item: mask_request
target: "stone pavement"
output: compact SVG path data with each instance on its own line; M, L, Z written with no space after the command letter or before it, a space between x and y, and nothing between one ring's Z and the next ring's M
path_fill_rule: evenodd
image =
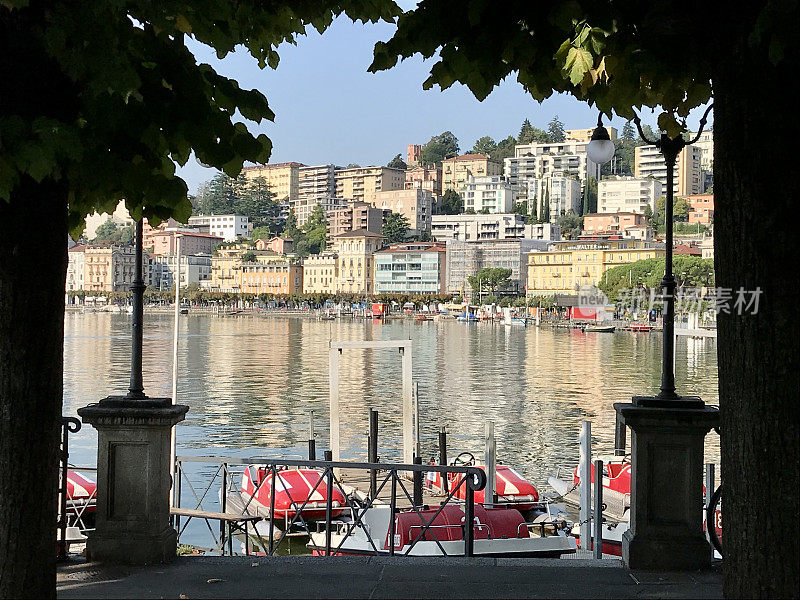
M260 558L246 557L180 557L172 564L147 567L102 566L95 563L71 562L60 566L58 572L58 598L369 598L577 598L722 598L722 575L719 566L710 571L689 573L651 573L627 571L618 560L507 559L350 557L321 558L306 556Z

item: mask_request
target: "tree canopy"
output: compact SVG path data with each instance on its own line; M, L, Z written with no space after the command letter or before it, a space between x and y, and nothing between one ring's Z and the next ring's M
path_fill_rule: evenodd
M249 179L242 174L235 178L230 177L224 173L219 173L201 186L196 197L197 207L197 213L206 215L218 214L233 214L247 216L256 227L260 227L270 224L278 217L280 210L278 203L274 201L274 196L264 178Z
M459 193L452 189L446 189L438 204L438 214L459 214L462 212L464 205L463 199Z
M614 267L608 270L603 276L598 286L610 300L615 301L619 298L620 291L631 289L641 286L649 290L660 288L665 268L665 258L652 258ZM714 263L713 259L704 259L698 256L684 255L674 255L673 260L673 269L676 275L678 287L711 288L715 287Z
M534 142L544 142L548 141L548 135L546 131L537 128L532 125L530 121L526 118L523 122L519 133L517 137L517 144L528 144Z
M5 97L0 122L3 142L0 148L0 199L8 201L22 177L63 181L69 191L69 225L77 234L87 213L112 211L121 197L135 220L144 215L154 224L171 216L183 221L192 213L186 185L175 173L175 164L185 165L193 152L200 162L220 168L229 176L237 177L245 161L267 162L272 144L266 134L252 135L241 118L258 123L275 117L261 91L242 89L237 82L216 72L210 65L199 63L187 46L188 39L213 48L221 59L241 44L263 67L279 65L278 46L284 42L293 43L309 24L322 33L339 13L364 21L391 20L400 10L389 0L324 2L275 2L268 5L252 2L155 5L149 2L133 1L121 6L113 2L57 3L46 9L23 0L4 0L0 6L0 35L6 81L28 80L32 63L38 64L37 76L61 87L58 96L25 96L22 92ZM15 60L14 48L26 48L26 60Z
M474 291L488 291L493 295L497 290L502 288L507 285L512 274L512 270L507 268L499 267L486 267L479 270L477 274L468 277L468 282Z
M495 3L485 0L471 2L468 12L455 0L442 0L435 2L422 2L399 18L397 29L391 40L376 44L371 72L391 68L400 60L418 54L426 58L435 57L428 78L422 85L427 90L438 84L443 90L458 82L467 86L479 100L483 99L503 80L513 74L534 99L541 101L556 93L568 93L608 114L613 111L626 118L633 118L635 107L663 108L657 124L673 136L685 129L684 119L690 110L707 102L711 96L711 65L716 56L708 51L704 25L719 18L710 6L690 15L663 2L612 7L606 3L570 2L543 6L537 3L505 4L499 17ZM771 27L777 22L771 14L758 30L756 43L767 43L776 33ZM788 44L788 30L780 29L781 39ZM675 40L676 31L681 32L680 41Z

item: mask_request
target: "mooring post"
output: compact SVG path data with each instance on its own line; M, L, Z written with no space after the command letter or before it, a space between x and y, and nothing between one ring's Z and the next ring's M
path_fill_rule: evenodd
M626 453L626 426L619 412L616 413L615 430L615 437L614 452L615 456L624 456Z
M715 465L712 463L707 463L705 471L705 499L706 515L708 515L708 509L712 495L714 494L715 488ZM706 536L711 546L712 561L714 557L714 547L711 541L711 536L710 532L712 527L715 527L716 523L713 522L709 523L706 519Z
M413 471L413 499L415 507L421 507L423 503L423 488L422 484L423 480L423 471ZM414 465L422 465L422 456L414 456Z
M580 437L579 456L580 489L579 493L580 503L579 513L580 527L580 545L582 549L588 551L591 547L590 537L591 537L590 519L591 513L591 422L584 420L582 426Z
M418 388L418 382L413 382L412 387L412 391L414 410L414 431L415 449L414 451L416 456L421 456L420 421L419 393Z
M334 457L338 461L340 457L340 432L339 428L340 424L339 405L339 360L341 352L341 348L331 347L329 358L329 388L330 396L329 415L330 425L329 429L330 433L330 447Z
M485 459L487 482L484 494L485 502L494 505L497 500L496 469L496 442L494 432L494 421L487 421L485 424Z
M368 459L368 463L378 463L378 411L371 407L369 415ZM377 471L374 469L370 469L370 498L374 498L377 491Z
M308 460L312 461L316 460L315 434L314 433L314 410L310 411L309 424L308 454Z
M404 345L399 348L402 358L402 387L403 409L403 462L407 464L413 462L414 446L414 438L413 417L414 413L413 396L412 349L412 343L409 339Z
M593 505L594 509L594 558L598 559L602 559L602 527L603 519L602 515L603 509L603 460L594 460L594 475L595 479L594 494L594 501Z
M439 432L439 464L443 466L447 466L447 437L446 426L442 425ZM440 473L442 485L442 489L446 495L448 492L449 487L448 474L446 473Z
M465 516L464 530L465 550L465 556L472 557L474 552L474 491L472 487L472 481L465 481L465 504L464 508ZM468 473L463 476L469 478L474 477Z

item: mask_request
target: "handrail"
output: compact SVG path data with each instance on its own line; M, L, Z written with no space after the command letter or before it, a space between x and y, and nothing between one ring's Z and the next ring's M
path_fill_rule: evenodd
M718 504L720 502L723 489L723 484L721 484L714 492L709 501L706 511L706 528L711 542L715 550L724 558L722 542L719 538L716 529L715 516Z
M60 478L58 490L59 504L59 524L60 538L58 541L58 549L57 560L62 561L67 559L67 549L66 532L68 524L67 507L68 486L67 479L69 452L69 433L75 433L80 430L82 425L80 420L74 417L65 417L60 417L59 428L61 429L60 460L60 467L59 472Z
M253 533L268 554L273 555L295 526L310 533L307 509L322 511L322 502L310 500L316 491L325 485L325 555L330 556L338 553L347 538L360 524L375 554L381 553L362 522L365 513L375 502L387 483L391 483L390 509L393 515L397 510L398 484L411 505L409 509L420 516L423 524L413 527L421 532L412 542L409 551L429 530L442 553L447 555L435 534L433 522L448 502L461 503L455 492L463 485L465 489L465 514L470 517L475 490L484 489L486 482L485 472L475 467L439 465L349 462L344 461L283 459L271 457L251 457L247 458L192 456L177 456L176 461L176 508L181 508L180 481L185 479L196 502L195 509L202 509L203 503L218 476L222 473L221 504L229 510L225 505L229 491L238 491L245 506L237 508L243 516L250 516L248 509L262 487L270 489L269 508L260 506L255 512L269 522L268 543L263 540L257 527L253 524ZM458 485L449 493L430 519L421 513L422 507L417 505L400 477L402 470L417 473L431 472L463 474ZM276 510L275 499L278 486L276 480L284 472L284 467L303 467L318 470L320 475L310 492L302 491L294 499L290 488L281 489L289 499L289 507ZM364 501L347 494L337 473L339 469L385 472L385 477L374 493ZM231 536L234 528L245 533L245 553L249 554L248 522L236 523L235 519L221 524L219 543L208 521L214 517L200 515L195 518L204 519L219 550L225 554L225 541L233 555ZM185 467L187 463L212 464L211 480L199 495L188 478ZM349 512L353 520L347 524L347 530L338 546L334 549L331 538L334 511ZM246 492L235 485L234 480L253 466L265 471L260 483L256 474L251 472L252 489ZM466 557L473 554L474 532L465 527L464 541ZM275 542L275 519L280 512L284 512L285 526ZM390 540L394 541L395 518L390 520ZM334 502L335 489L345 498L344 503ZM193 517L188 517L186 524L179 530L179 538ZM244 470L229 470L232 465L245 466ZM394 555L394 543L388 549L390 554ZM226 540L225 525L228 529Z

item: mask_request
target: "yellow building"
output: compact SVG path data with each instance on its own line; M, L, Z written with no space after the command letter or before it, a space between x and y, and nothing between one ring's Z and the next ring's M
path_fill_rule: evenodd
M85 249L83 265L83 289L87 292L99 292L130 291L130 286L134 279L135 263L135 248L131 246L87 246ZM143 274L147 272L146 266L148 259L146 254L143 258Z
M565 130L565 139L569 139L587 143L591 141L591 138L595 128L590 128L586 129L581 129ZM605 126L606 131L608 132L609 136L612 141L617 139L617 129L609 126Z
M467 154L442 161L442 191L452 189L462 194L470 177L480 177L502 175L503 167L501 163L490 159L488 155L482 154Z
M302 292L303 269L301 260L295 254L282 254L269 250L259 250L244 244L236 244L231 246L218 248L216 255L212 257L211 278L201 284L205 288L213 291L233 293L252 293L293 294ZM245 257L255 259L245 261ZM253 257L246 257L250 253Z
M243 168L242 172L248 180L263 178L269 187L270 191L275 194L274 200L278 202L297 202L299 195L299 169L303 164L295 162L286 162L263 165L249 166Z
M287 256L274 253L258 253L255 261L241 263L240 274L241 281L240 288L242 293L260 294L264 293L289 295L303 293L303 268L300 258L294 255Z
M375 166L372 167L337 169L335 175L336 197L358 201L365 201L367 196L371 197L378 192L404 189L406 171L387 167Z
M337 292L365 294L372 294L374 290L374 253L382 247L383 236L364 229L360 229L338 235L333 238L333 249L337 254L337 271L336 288Z
M308 256L303 262L303 293L307 294L312 293L335 294L337 289L338 269L338 255L333 252L323 252L319 254Z
M595 286L599 284L604 273L610 268L650 258L660 258L665 256L665 249L652 243L639 240L616 240L597 242L562 242L553 244L548 251L532 251L528 255L527 294L533 296L576 293L582 286Z

